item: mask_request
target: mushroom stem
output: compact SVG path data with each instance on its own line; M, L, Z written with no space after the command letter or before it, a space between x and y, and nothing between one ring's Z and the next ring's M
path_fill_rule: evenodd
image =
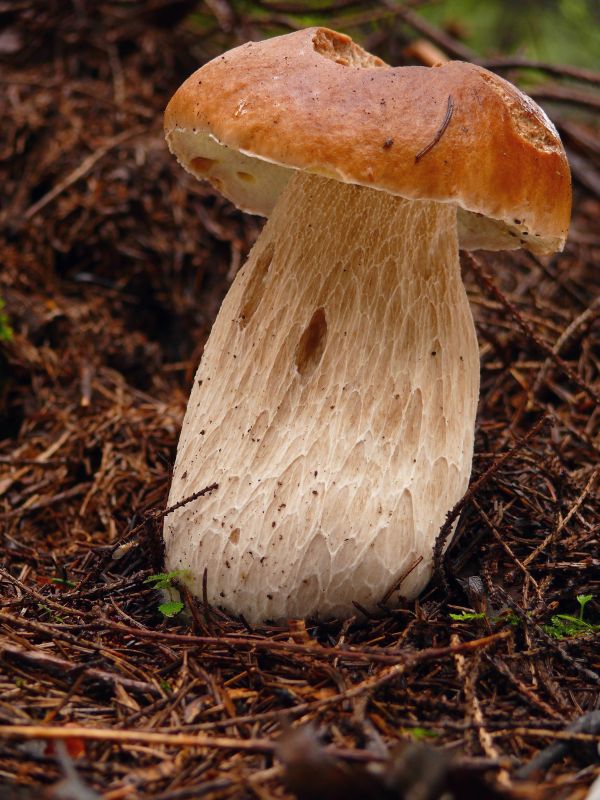
M288 183L249 258L232 285L213 328L194 383L181 436L169 502L172 506L201 487L217 481L219 489L169 514L164 528L168 570L189 569L189 589L201 597L203 568L208 567L208 599L253 622L314 614L346 616L356 613L352 600L370 610L413 564L418 563L399 588L402 596L415 597L431 576L433 543L448 511L465 492L470 475L479 380L479 356L473 321L459 270L455 205L404 198L299 172Z

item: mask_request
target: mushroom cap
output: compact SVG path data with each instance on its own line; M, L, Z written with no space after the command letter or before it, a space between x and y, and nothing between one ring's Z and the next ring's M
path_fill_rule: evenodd
M165 112L165 130L169 147L183 166L197 177L208 180L241 209L268 216L294 169L380 190L411 199L426 199L458 205L460 246L466 249L513 249L521 246L539 254L561 250L565 242L570 218L571 184L567 159L558 134L543 110L511 84L477 65L456 61L433 67L391 67L360 48L348 37L325 28L311 28L259 42L250 42L212 60L187 79L172 98Z

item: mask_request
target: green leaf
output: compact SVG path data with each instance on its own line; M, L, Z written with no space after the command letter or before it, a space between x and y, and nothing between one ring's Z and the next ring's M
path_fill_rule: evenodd
M593 599L593 595L577 595L576 599L580 606L579 617L580 620L583 620L584 612L586 605Z
M574 616L568 615L554 615L549 623L543 626L544 631L550 636L558 639L575 637L592 634L600 630L600 625L591 624Z
M174 570L174 571L152 575L145 579L144 583L153 584L153 589L167 589L171 587L173 580L186 575L187 571L185 570Z
M550 636L558 639L581 636L595 633L600 631L600 625L591 623L584 620L584 611L587 604L593 599L593 595L577 595L576 599L580 607L578 616L567 614L559 614L552 617L550 622L543 626L543 630Z
M435 738L440 735L436 732L423 727L415 727L407 731L412 737L414 739L418 741L429 738Z
M459 614L450 613L449 615L452 620L459 621L468 621L472 620L485 619L486 615L483 613L468 612L464 611Z
M55 578L51 578L51 583L53 584L65 586L69 588L75 588L76 584L69 580L61 578Z
M158 606L159 611L166 617L174 617L182 611L184 607L184 603L179 601L171 601L162 604Z
M0 341L10 342L13 336L13 331L11 327L8 322L8 316L3 312L4 305L4 301L0 297Z
M37 603L37 607L42 611L47 612L53 621L57 621L61 623L64 621L63 617L58 614L51 609L48 605L41 603Z

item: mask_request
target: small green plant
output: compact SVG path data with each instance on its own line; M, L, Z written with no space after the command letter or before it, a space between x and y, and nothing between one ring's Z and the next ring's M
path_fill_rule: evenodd
M184 603L180 601L169 601L159 605L158 610L166 617L170 618L175 616L181 612L184 607Z
M42 611L48 614L52 620L52 621L62 623L64 622L64 618L53 610L52 608L47 605L43 603L37 603L37 608Z
M463 611L459 614L451 613L449 615L452 620L457 621L468 621L475 620L486 619L486 614L482 612L480 613Z
M593 599L593 595L577 595L576 599L579 605L579 612L577 616L566 614L560 614L552 616L551 621L543 626L544 631L553 638L560 639L582 636L600 631L600 625L591 623L584 619L585 612L585 608L589 602Z
M417 726L406 731L414 740L419 741L438 737L439 734L429 729L422 727Z
M513 626L518 626L520 622L519 617L513 612L506 610L496 616L488 617L486 613L482 612L478 612L464 611L460 613L450 613L449 616L453 621L465 622L477 620L488 620L491 625L507 624Z
M187 570L176 570L166 573L160 573L147 577L144 582L148 584L153 584L152 588L159 590L173 588L173 580L186 576L188 572Z
M67 588L75 588L77 584L67 579L55 577L50 579L50 583Z
M518 626L521 621L520 617L515 613L511 611L506 611L498 617L494 618L494 622L502 621L503 622L514 627Z
M177 590L173 585L174 580L185 577L189 572L185 570L177 570L166 573L160 573L152 575L145 579L145 583L152 584L153 589L164 591L167 600L159 605L158 609L163 616L170 618L175 616L181 612L184 608L184 603L179 600L179 594Z
M0 296L0 342L8 342L12 340L13 334L13 330L9 324L7 315L3 310L5 305L3 300Z

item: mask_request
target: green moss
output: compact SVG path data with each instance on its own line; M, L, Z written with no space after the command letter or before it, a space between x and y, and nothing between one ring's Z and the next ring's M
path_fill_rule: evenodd
M7 314L3 310L5 305L3 300L4 299L0 298L0 342L8 342L12 340L13 334L13 330L9 324L8 318Z
M551 621L543 626L544 631L550 636L557 639L570 638L593 634L600 631L600 625L594 624L589 622L584 619L585 609L586 605L593 599L593 595L578 595L576 599L579 605L579 612L577 616L566 614L560 614L552 616Z

